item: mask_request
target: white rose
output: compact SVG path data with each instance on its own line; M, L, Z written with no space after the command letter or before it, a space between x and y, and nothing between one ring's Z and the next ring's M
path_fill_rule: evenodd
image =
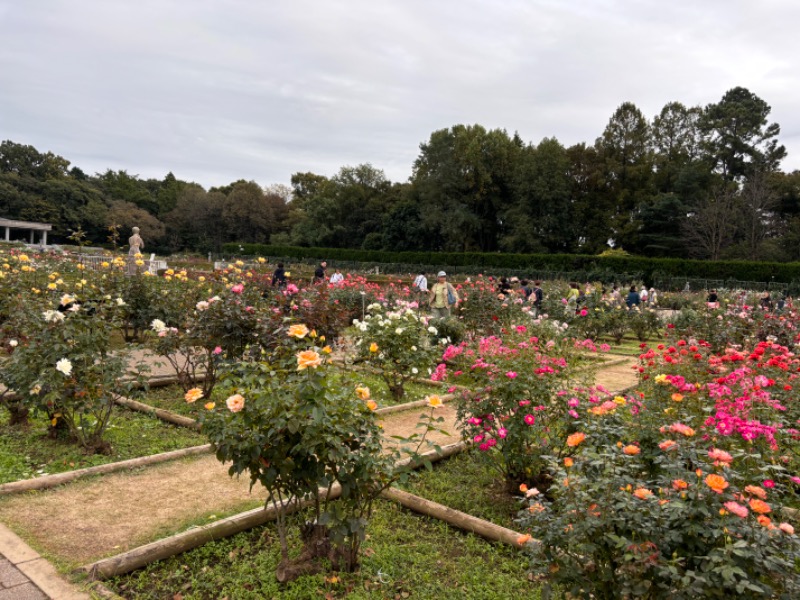
M428 332L433 335L437 335L438 334L438 330L435 327L431 326L429 327L428 328Z
M400 327L399 327L395 329L395 333L396 335L400 335L404 332L404 328Z
M159 332L160 332L166 329L166 325L162 320L158 319L154 319L151 323L151 327L154 331Z
M43 316L46 322L59 322L64 321L64 314L58 311L52 310L48 310L43 313Z
M70 376L72 372L72 364L67 358L61 358L56 364L56 370L60 372L66 376Z
M116 300L116 303L118 307L126 306L126 302L120 297L119 296Z
M18 341L14 339L13 339L9 341L9 346L13 348L13 347L17 347L18 343Z
M414 375L418 374L419 370L415 367L414 366L411 370Z

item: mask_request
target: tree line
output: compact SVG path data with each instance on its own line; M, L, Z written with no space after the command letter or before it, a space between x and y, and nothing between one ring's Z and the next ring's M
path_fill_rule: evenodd
M553 137L527 144L517 135L476 125L458 125L433 132L421 147L408 182L393 182L371 164L342 167L333 177L308 172L291 175L291 187L277 184L266 187L243 180L209 190L168 173L163 180L143 179L120 170L88 175L62 157L11 141L0 143L0 217L50 222L61 239L79 227L93 243L114 243L108 227L117 225L124 232L138 224L149 247L165 251L217 251L228 242L402 251L546 253L600 253L611 246L640 256L792 261L800 259L800 171L783 172L780 165L787 151L779 142L780 126L769 121L770 105L748 90L739 86L726 92L719 102L700 107L671 102L649 120L635 104L626 101L615 110L601 135L594 142L566 146Z

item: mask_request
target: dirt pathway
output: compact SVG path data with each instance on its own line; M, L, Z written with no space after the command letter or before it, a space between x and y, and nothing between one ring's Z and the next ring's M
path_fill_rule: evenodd
M40 549L73 566L118 553L214 517L255 507L263 502L265 496L259 485L250 494L248 478L234 479L228 476L226 467L209 455L146 468L136 472L114 474L65 486L52 490L0 499L0 521L10 526ZM383 421L385 434L408 436L416 431L420 415L428 410L420 408L388 415ZM610 367L599 372L597 382L614 391L633 385L637 379L631 367L635 361ZM459 441L459 434L455 422L455 408L446 405L435 410L434 416L445 418L438 426L450 435L436 433L430 436L431 441L443 445Z

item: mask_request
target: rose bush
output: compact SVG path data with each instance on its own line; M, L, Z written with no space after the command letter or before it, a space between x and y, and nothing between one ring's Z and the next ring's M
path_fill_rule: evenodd
M224 379L224 389L231 394L223 407L209 403L201 421L220 461L230 464L230 475L248 473L252 486L258 483L268 491L267 503L277 510L282 558L277 574L280 581L285 581L325 568L324 559L335 570L351 571L358 567L358 553L375 500L381 491L405 475L409 467L394 466L402 451L384 452L382 431L374 416L376 405L367 388L347 388L334 383L326 358L329 348L317 346L318 337L304 325L295 324L286 331L286 343L278 346L266 362L241 362L231 366ZM304 550L300 557L290 559L287 538L288 526L286 515L302 500L310 500L312 517L301 530ZM402 441L415 445L408 451L415 456L429 431L435 430L437 419L430 417L424 421L425 432ZM341 489L341 497L335 501L328 495L336 485Z

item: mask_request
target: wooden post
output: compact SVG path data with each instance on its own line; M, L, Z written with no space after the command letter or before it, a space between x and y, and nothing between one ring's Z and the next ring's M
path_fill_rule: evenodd
M398 502L403 506L421 514L444 521L463 530L477 534L487 539L510 545L516 548L521 547L518 541L522 534L448 507L395 488L390 488L381 493L382 497Z
M164 409L157 408L120 396L115 398L115 403L127 408L155 416L160 419L181 426L200 431L200 424L195 420L172 412Z

